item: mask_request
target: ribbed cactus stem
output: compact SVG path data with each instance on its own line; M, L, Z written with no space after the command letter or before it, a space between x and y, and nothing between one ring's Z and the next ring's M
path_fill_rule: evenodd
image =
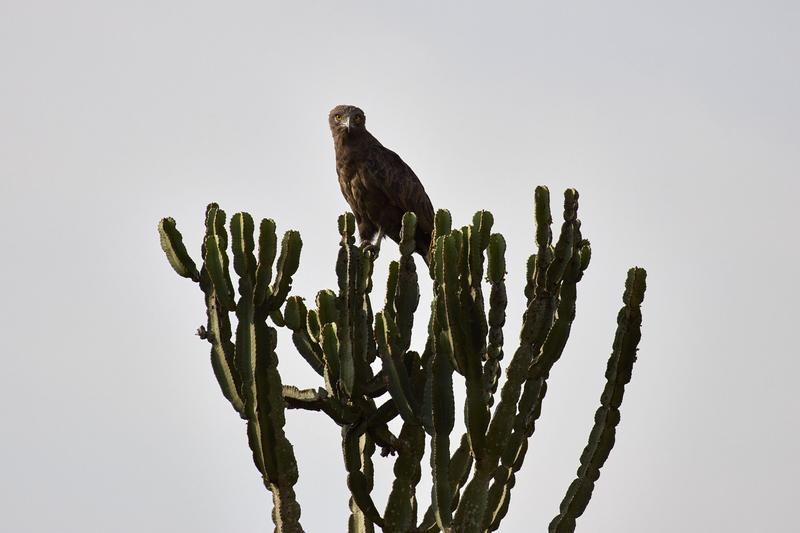
M204 242L204 268L208 273L210 280L214 287L219 302L226 310L231 311L235 310L236 306L233 287L229 273L229 259L226 251L228 242L225 226L225 212L211 204L207 211L207 230Z
M641 326L642 318L640 306L643 301L646 287L646 271L640 268L631 268L628 273L623 298L624 305L618 314L617 327L612 353L607 365L606 376L607 382L601 396L601 405L596 412L594 426L590 432L589 441L581 456L577 476L568 489L560 507L560 513L550 522L549 531L555 533L569 533L574 531L577 518L581 516L587 507L600 472L615 442L616 427L620 421L620 411L625 385L630 381L632 370L641 336Z
M528 368L542 343L550 327L555 310L554 299L545 293L545 276L534 273L534 294L525 312L519 346L515 352L506 370L507 379L501 390L500 400L490 423L487 439L491 461L486 470L492 470L500 456L513 427L517 403L521 393L521 389L527 377ZM545 272L550 263L550 245L552 237L550 226L552 221L549 204L549 193L545 187L537 187L534 198L537 224L536 234L538 249L536 260L536 272Z
M359 437L358 443L359 447L360 470L363 475L365 489L371 492L374 482L374 472L372 458L375 451L375 445L369 434L364 434ZM348 533L374 533L374 524L367 515L358 505L354 497L351 496L349 504L351 512L348 523Z
M308 312L302 298L295 296L291 296L286 302L284 318L285 325L292 331L292 340L298 352L320 376L324 375L324 363L322 350L318 343L311 338L306 327L308 316Z
M432 505L435 521L443 531L449 528L452 522L452 489L450 481L450 434L454 426L455 412L453 389L451 357L447 352L450 348L444 333L440 333L436 343L436 347L431 364L431 392L432 426L431 455L430 460L433 484L432 489Z
M390 394L404 420L412 424L419 423L415 411L419 408L415 405L409 376L403 361L403 354L399 347L400 337L396 325L392 319L383 312L378 312L375 318L375 334L377 341L379 354L383 363L382 368L386 375Z
M401 257L398 265L397 280L393 302L395 311L394 315L400 335L400 349L404 351L408 350L410 346L414 315L418 305L420 295L419 294L418 280L413 255L415 248L416 216L410 212L403 217L402 223L400 247Z
M488 341L483 372L483 378L488 404L491 408L500 377L500 362L503 357L503 349L504 339L503 328L506 318L507 297L505 283L506 267L505 258L506 242L501 234L491 234L487 251L488 259L488 273L487 277L491 287L489 301L488 324Z
M399 437L400 447L394 469L395 479L388 499L384 516L385 524L382 530L387 533L407 533L416 525L416 506L415 489L421 477L421 460L424 454L425 444L425 434L420 425L404 423Z
M270 219L262 219L259 228L258 251L258 265L256 269L256 277L254 293L254 299L257 306L261 306L264 302L267 296L271 291L269 284L272 280L272 275L273 265L277 251L277 244L276 225L274 221Z
M170 264L178 275L199 282L200 276L195 263L189 255L184 245L181 233L177 229L175 221L171 217L167 217L160 220L158 227L162 249L165 253Z
M216 297L216 292L210 287L206 295L207 319L207 329L206 338L211 344L211 361L213 370L224 396L230 401L234 409L244 418L246 417L244 409L244 401L241 395L242 381L235 364L234 356L235 346L231 341L232 332L228 312L221 308Z
M365 463L363 435L358 434L350 428L342 428L342 446L345 466L347 471L347 484L352 496L352 500L366 519L380 527L384 527L384 520L378 511L370 494L373 487L372 468Z
M487 530L492 531L498 529L501 521L507 513L512 489L515 483L515 473L521 469L527 449L527 440L532 434L541 410L541 404L547 389L546 380L553 365L561 356L575 316L576 286L583 274L582 270L580 222L569 214L565 213L565 218L572 218L574 222L571 237L573 249L566 267L563 271L563 280L559 291L559 299L556 318L538 357L534 361L529 371L529 377L524 386L512 432L501 457L501 464L495 472L488 499L487 512L484 524ZM565 255L557 248L556 256ZM572 205L569 199L567 204Z
M302 241L300 235L297 231L290 230L285 233L282 242L280 255L277 262L275 279L268 292L268 296L263 303L269 310L278 309L282 306L291 288L292 281L292 277L297 270L299 265L299 259L302 246Z

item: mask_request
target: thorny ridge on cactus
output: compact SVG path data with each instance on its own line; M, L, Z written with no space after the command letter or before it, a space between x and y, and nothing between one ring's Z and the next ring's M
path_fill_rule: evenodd
M272 519L277 533L301 533L300 508L294 490L299 474L293 447L284 432L285 409L321 411L341 427L343 460L350 494L348 532L435 533L483 533L497 530L508 511L516 474L523 464L547 389L548 376L563 353L576 313L576 288L590 262L591 246L582 236L575 189L564 191L563 222L554 245L548 188L538 186L535 192L536 252L528 262L525 293L527 303L519 338L503 373L507 298L506 285L505 238L492 230L494 219L488 211L478 211L469 225L454 229L449 211L436 212L428 268L433 296L424 349L414 352L410 341L420 297L419 277L414 260L416 216L409 212L402 219L399 260L390 262L384 306L375 312L371 303L374 252L355 245L355 219L349 212L339 217L340 246L335 265L339 291L320 290L309 308L302 297L289 295L303 245L298 231L286 231L278 248L275 222L262 219L256 241L254 219L247 213L235 213L226 229L226 216L216 203L207 207L200 271L188 253L173 219L164 217L159 224L161 246L176 273L197 283L204 294L208 322L197 331L200 338L210 343L212 367L223 394L246 424L246 433L255 464L273 498ZM646 271L633 267L629 272L600 406L575 478L548 530L570 533L587 506L601 469L613 446L625 384L629 383L641 333L641 305L644 298ZM276 328L287 327L297 352L322 379L317 389L302 389L282 383L278 367ZM375 452L380 448L382 456L395 455L394 480L385 510L378 509L373 498ZM454 372L463 376L467 395L463 411L465 431L454 448L451 437L455 425ZM431 505L422 513L417 505L416 488L425 470L432 478ZM399 416L403 425L396 436L387 424ZM237 281L236 287L230 275L229 245ZM421 462L429 444L429 471Z

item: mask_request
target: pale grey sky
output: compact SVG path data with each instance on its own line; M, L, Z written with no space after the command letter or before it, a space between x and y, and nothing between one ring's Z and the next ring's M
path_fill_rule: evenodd
M795 216L800 158L800 5L796 2L542 2L474 4L463 2L156 2L0 1L0 236L5 305L0 306L3 369L0 373L0 530L17 533L271 531L270 501L248 454L242 423L224 400L212 375L207 346L191 334L205 320L201 292L172 272L159 247L155 223L164 215L175 216L193 254L198 257L204 205L215 200L231 214L242 209L301 231L305 246L293 293L312 297L319 288L335 287L336 216L347 208L336 184L327 111L337 103L357 104L366 111L371 132L406 159L422 179L436 207L448 207L459 224L480 208L490 209L508 242L509 345L516 339L522 310L522 271L532 245L532 191L537 184L548 184L557 204L565 187L579 189L584 235L593 241L593 260L580 289L572 338L553 376L538 428L518 481L502 532L544 531L578 465L602 387L626 270L636 264L649 270L640 355L625 400L617 443L577 530L586 533L791 531L800 467L797 325L800 294ZM326 417L289 412L287 430L298 455L303 523L310 533L345 530L347 496L337 428ZM316 387L315 376L282 337L279 352L285 382ZM384 460L378 472L379 507L385 499L392 463ZM396 247L387 244L377 268L377 295ZM429 296L423 286L422 318Z

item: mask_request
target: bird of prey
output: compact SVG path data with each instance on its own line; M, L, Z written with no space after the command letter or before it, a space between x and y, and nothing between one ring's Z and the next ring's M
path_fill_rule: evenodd
M336 169L341 190L355 217L362 245L371 246L377 255L384 234L399 244L402 218L405 212L414 212L417 218L415 241L415 250L429 264L428 256L434 220L434 210L422 184L410 167L394 152L386 148L365 128L365 113L356 106L340 105L330 110L329 125L333 136L336 159ZM372 239L378 236L373 246Z

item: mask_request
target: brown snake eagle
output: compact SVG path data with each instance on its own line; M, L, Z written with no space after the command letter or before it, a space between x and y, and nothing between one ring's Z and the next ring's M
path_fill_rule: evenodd
M384 234L399 243L402 218L405 212L414 212L417 218L415 241L416 250L428 264L428 255L434 220L434 210L422 184L411 168L394 152L386 148L365 128L365 113L355 106L341 105L330 110L329 125L333 136L336 159L336 169L341 190L355 217L362 245L371 246L377 255ZM377 233L377 238L373 246L372 242Z

